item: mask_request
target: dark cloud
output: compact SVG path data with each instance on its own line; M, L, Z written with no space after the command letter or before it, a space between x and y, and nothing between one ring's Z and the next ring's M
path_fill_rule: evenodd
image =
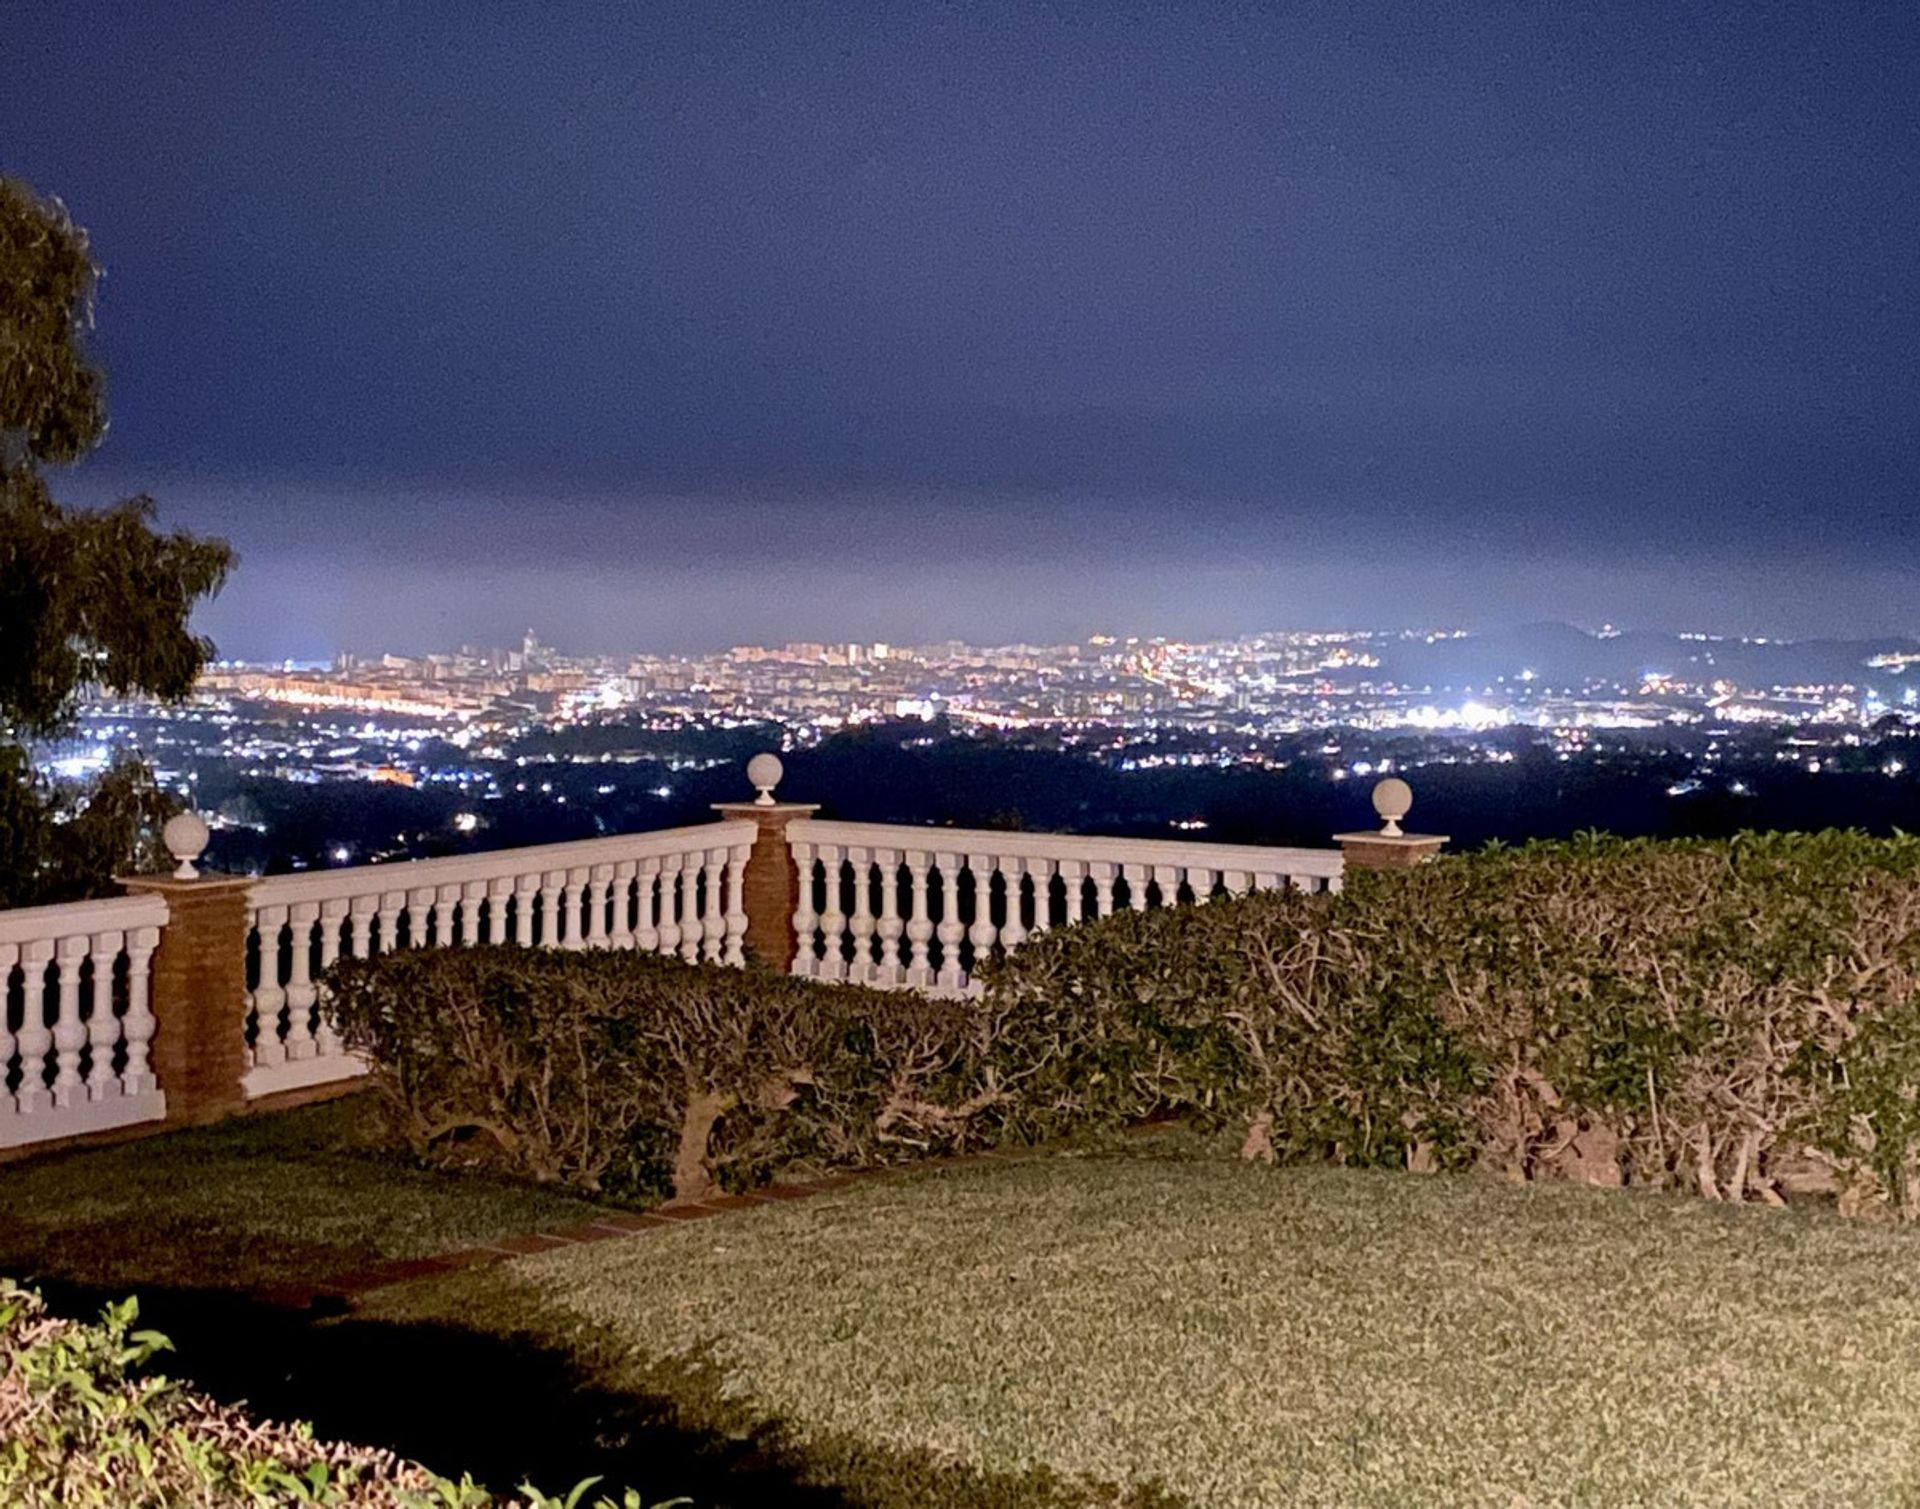
M68 198L108 266L99 343L113 376L114 434L70 491L150 485L175 517L232 533L247 562L214 621L234 649L470 637L553 614L599 643L865 632L1050 634L1103 624L1158 629L1567 612L1793 631L1914 628L1920 484L1920 113L1920 11L1865 3L1736 7L594 6L79 6L14 3L0 165Z

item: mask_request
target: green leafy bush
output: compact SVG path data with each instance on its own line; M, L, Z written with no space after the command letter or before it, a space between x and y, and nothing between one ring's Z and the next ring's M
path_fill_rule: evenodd
M1155 1100L1237 1128L1248 1154L1489 1169L1503 1176L1689 1187L1712 1199L1776 1201L1792 1190L1837 1186L1849 1208L1888 1205L1911 1218L1920 1204L1920 840L1826 833L1678 843L1593 837L1453 857L1407 872L1356 872L1337 896L1273 893L1057 930L993 966L990 993L1010 1010L1087 1009L1124 1035L1142 1110Z
M747 1186L790 1164L843 1165L965 1146L981 1134L972 1111L980 1037L967 1029L976 1014L968 1004L802 981L760 969L738 970L628 952L569 952L501 947L403 952L337 964L326 980L345 1039L374 1059L373 1079L395 1131L418 1156L443 1161L481 1159L527 1177L635 1199Z
M985 995L952 1002L635 955L485 949L411 952L339 965L329 980L350 1042L371 1052L395 1127L422 1157L487 1157L529 1176L632 1197L752 1185L785 1167L842 1165L1111 1127L1171 1111L1230 1133L1245 1156L1489 1171L1503 1177L1690 1188L1711 1199L1777 1201L1793 1191L1837 1190L1846 1208L1920 1216L1920 840L1832 833L1686 842L1585 838L1453 857L1406 872L1356 872L1338 895L1273 892L1056 928L981 966Z
M155 1332L133 1330L138 1306L130 1299L107 1308L99 1322L87 1326L51 1317L37 1295L0 1278L0 1503L27 1509L57 1505L86 1509L168 1509L179 1504L208 1509L257 1509L274 1505L359 1506L363 1509L480 1509L502 1502L467 1478L454 1482L382 1450L318 1441L307 1426L262 1423L144 1369L169 1343ZM561 1501L524 1487L515 1503L538 1509L594 1505L596 1509L642 1509L639 1494L594 1498L591 1480Z

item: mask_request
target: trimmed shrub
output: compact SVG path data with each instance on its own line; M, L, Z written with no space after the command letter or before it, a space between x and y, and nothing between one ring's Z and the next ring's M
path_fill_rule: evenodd
M1920 1216L1920 840L1828 833L1680 843L1591 837L1451 857L1405 872L1356 872L1338 895L1272 892L1059 927L981 965L983 997L953 1002L620 952L422 950L337 965L328 980L348 1041L370 1053L395 1129L423 1158L486 1158L524 1175L635 1199L749 1186L788 1166L832 1167L1108 1128L1170 1111L1230 1133L1245 1156L1490 1171L1502 1177L1689 1188L1711 1199L1776 1202L1792 1191L1836 1190L1845 1208Z
M404 952L336 964L326 981L345 1041L373 1058L373 1079L395 1133L421 1158L452 1162L484 1160L521 1176L636 1200L746 1187L787 1165L848 1165L965 1146L980 1135L974 1113L995 1101L977 1096L979 1039L969 1004L809 982L759 969L739 970L628 952L530 950L501 946Z
M1124 1053L1141 1095L1235 1128L1248 1155L1485 1168L1508 1178L1682 1186L1714 1199L1776 1201L1793 1189L1838 1188L1846 1208L1920 1209L1920 840L1828 833L1680 843L1591 837L1448 858L1407 872L1356 872L1337 896L1273 893L1056 930L992 967L990 992L1007 1010L1059 1010L1078 1003L1134 1040Z
M262 1423L143 1369L169 1343L155 1332L133 1330L138 1308L132 1299L108 1307L96 1324L83 1325L51 1317L36 1294L0 1278L0 1501L11 1506L73 1506L77 1509L165 1509L179 1504L221 1509L260 1509L269 1505L364 1506L368 1509L482 1509L501 1501L469 1479L449 1480L382 1450L318 1441L307 1426ZM597 1509L641 1509L638 1494L593 1498L589 1481L562 1502L525 1487L512 1503L539 1509L592 1504Z

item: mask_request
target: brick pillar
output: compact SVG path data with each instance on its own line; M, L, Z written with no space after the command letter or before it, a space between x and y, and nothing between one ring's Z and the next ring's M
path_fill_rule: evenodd
M743 946L748 957L785 973L791 968L795 946L792 920L798 898L797 874L786 835L787 826L793 819L811 817L818 809L818 804L737 802L712 804L723 819L754 821L759 829L744 872L743 901L748 921Z
M168 1123L191 1125L216 1121L245 1109L246 1099L241 1081L249 1066L245 1037L249 878L125 877L119 882L132 894L158 894L167 900L170 915L151 963L150 1008L157 1022L149 1056L158 1086L165 1093Z

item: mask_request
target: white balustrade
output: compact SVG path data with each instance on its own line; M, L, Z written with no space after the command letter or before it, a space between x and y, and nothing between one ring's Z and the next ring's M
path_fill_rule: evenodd
M157 895L0 911L0 1147L10 1147L163 1119L166 1106L147 1059L155 1024L149 1005L150 964L168 915L167 903Z
M1126 909L1141 911L1259 889L1339 890L1345 864L1340 850L1191 844L1181 842L924 828L797 819L786 828L799 880L792 973L812 978L920 988L942 996L977 992L973 964L998 949L1013 949L1051 929Z
M268 877L253 883L247 1023L250 1096L349 1079L366 1071L331 1022L321 980L336 959L414 948L494 944L639 951L736 966L745 962L745 867L759 830L750 822L720 824L443 859ZM786 829L798 877L794 974L956 994L974 993L977 961L1083 919L1277 888L1338 890L1344 866L1338 850L1251 847L824 822L800 818ZM149 966L169 912L160 895L0 912L0 1148L164 1118L166 1101L148 1060L156 1025L149 1003Z
M745 931L744 868L758 830L749 822L726 822L672 830L399 864L356 867L263 878L250 887L257 965L247 1007L252 1066L244 1079L250 1097L363 1075L365 1063L344 1048L329 1018L318 977L335 959L412 948L511 942L569 949L630 949L740 965ZM94 1030L67 1008L67 962L98 947L93 935L78 930L26 940L38 953L40 979L56 974L54 1027L42 1013L12 1046L0 1018L0 1065L9 1051L45 1066L28 1087L35 1097L90 1095L93 1079L75 1080L81 1046ZM135 1043L133 1015L128 1013L126 1058L145 1076L145 1045L152 1023ZM165 902L140 898L164 922ZM3 912L0 928L26 913ZM58 953L70 935L78 952ZM146 955L140 955L143 1011ZM4 1112L0 1112L0 1146L6 1143ZM2 941L0 962L11 962Z

